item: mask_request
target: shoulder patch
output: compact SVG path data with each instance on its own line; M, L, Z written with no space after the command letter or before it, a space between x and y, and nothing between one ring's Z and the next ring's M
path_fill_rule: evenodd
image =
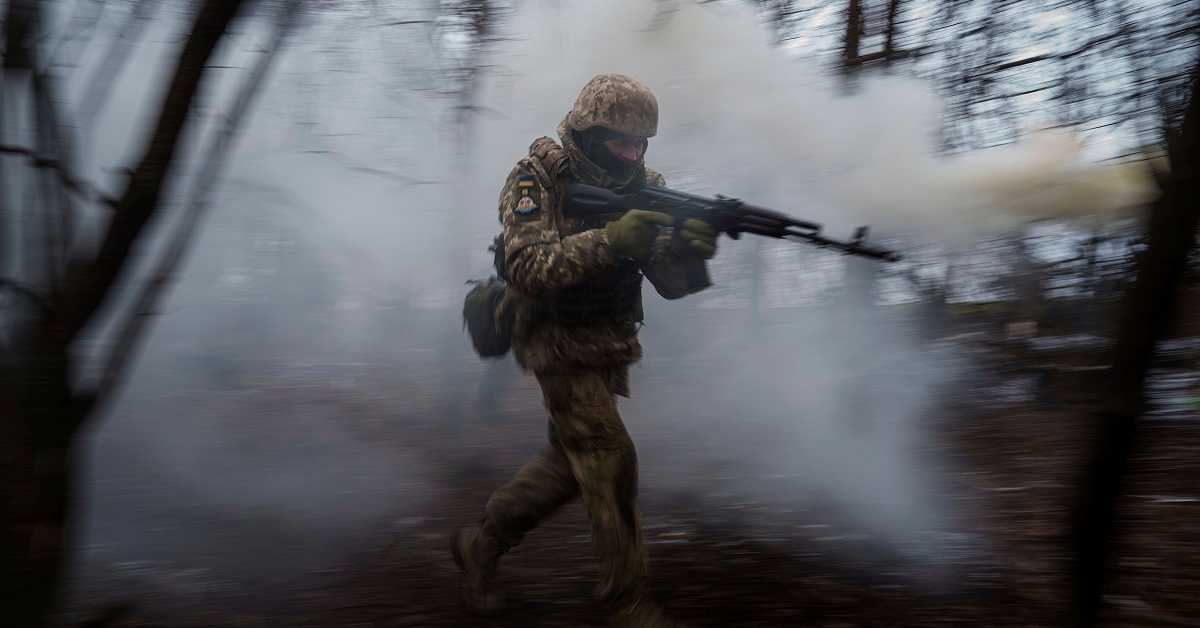
M537 218L540 212L540 202L541 192L534 175L526 174L520 174L517 179L516 200L513 211L515 216L520 219L532 219Z

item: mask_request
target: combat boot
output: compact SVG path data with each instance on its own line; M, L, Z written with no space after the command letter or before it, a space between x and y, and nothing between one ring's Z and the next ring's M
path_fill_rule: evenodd
M460 576L460 587L464 601L471 610L481 613L490 613L501 609L502 600L492 587L499 559L504 549L492 535L484 533L481 526L477 525L458 529L451 537L451 550L454 561L462 572Z

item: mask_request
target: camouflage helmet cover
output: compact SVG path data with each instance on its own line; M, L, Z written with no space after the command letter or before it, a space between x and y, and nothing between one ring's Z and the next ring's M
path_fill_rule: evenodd
M597 126L602 127L628 135L642 137L653 137L657 132L658 106L654 95L645 85L626 75L612 73L595 75L582 89L567 119L569 126L576 131L582 131Z

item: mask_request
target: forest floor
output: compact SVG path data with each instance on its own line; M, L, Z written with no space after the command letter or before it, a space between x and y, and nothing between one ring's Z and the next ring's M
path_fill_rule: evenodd
M930 437L920 445L938 465L936 494L951 519L938 528L920 531L910 547L861 524L834 499L817 494L798 499L779 477L762 476L751 493L725 469L698 470L686 487L656 484L658 464L643 453L641 504L656 597L673 616L696 626L794 626L1059 625L1066 605L1067 510L1079 465L1088 407L1082 403L1027 403L969 411L951 404L927 419ZM501 585L510 604L499 615L483 618L464 612L457 595L456 572L446 547L452 530L476 519L489 494L527 457L545 426L536 389L524 379L500 406L504 417L423 423L398 435L381 414L361 413L359 429L381 447L410 448L415 443L439 456L423 473L433 492L421 497L419 514L406 507L405 485L395 488L396 510L360 531L358 546L347 548L335 563L253 586L207 584L199 575L113 572L77 589L62 619L73 625L116 603L132 604L119 626L427 626L585 627L607 625L603 612L589 597L596 575L587 518L576 502L527 537L502 563ZM1144 420L1138 438L1135 460L1120 507L1118 547L1105 600L1105 624L1125 626L1200 625L1200 443L1200 419L1187 413ZM270 525L260 532L262 547L225 547L230 563L272 560ZM640 452L659 450L659 442L677 438L676 425L636 434Z

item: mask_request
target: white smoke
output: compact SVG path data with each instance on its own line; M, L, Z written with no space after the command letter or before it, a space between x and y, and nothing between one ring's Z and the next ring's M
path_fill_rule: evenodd
M598 72L623 72L639 79L655 90L661 109L660 134L652 143L647 160L666 173L690 174L721 192L742 195L840 227L872 223L885 233L932 229L941 237L962 237L1015 226L1022 220L1091 214L1114 215L1134 209L1154 193L1145 168L1089 164L1076 137L1068 132L1039 131L1011 146L949 158L938 155L941 102L927 82L890 76L862 81L857 92L847 97L824 59L790 57L771 45L771 36L746 4L675 3L664 19L655 19L662 3L619 0L601 3L528 2L512 20L516 41L500 49L491 61L499 68L482 101L507 116L502 124L489 124L480 147L485 155L512 156L535 136L548 133L569 108L579 87Z
M435 422L451 398L470 390L479 371L455 312L467 277L486 274L491 257L483 250L496 230L496 196L507 172L536 136L552 135L583 84L598 72L625 72L651 86L663 112L647 161L677 187L733 195L826 224L835 237L868 223L883 235L921 228L929 239L965 238L1024 218L1084 213L1091 206L1121 212L1146 194L1137 172L1089 166L1069 137L1046 133L1009 148L943 160L936 152L941 103L926 83L904 78L870 79L846 97L821 59L792 59L770 45L770 34L742 4L676 2L677 10L656 20L658 4L635 0L596 2L526 2L504 23L509 36L489 54L467 146L454 145L454 99L443 94L422 26L383 28L379 16L351 12L319 16L278 66L239 144L193 260L165 307L127 394L101 429L96 467L121 479L121 464L154 466L157 491L183 486L205 506L238 513L250 503L297 515L296 527L316 529L379 515L385 494L405 476L421 485L407 509L420 512L432 493L414 442L379 451L375 426L386 420ZM800 321L760 325L745 312L747 296L737 275L760 244L722 240L711 292L668 305L648 294L647 359L634 373L634 399L622 407L643 454L644 484L695 489L712 465L737 468L741 491L753 492L774 476L798 499L816 493L832 497L869 526L904 542L943 523L930 471L915 450L928 435L918 421L936 390L954 371L900 327L881 325L861 309L812 310ZM164 16L120 79L83 172L107 184L132 157L177 43L180 15ZM768 273L829 285L829 274L806 274L841 261L765 247ZM317 398L347 403L294 418L269 395L294 388L306 391L291 401L304 410ZM240 387L217 402L195 390L178 392L182 381L203 391L211 372L230 373ZM690 313L730 307L720 334L691 321ZM246 67L257 49L241 39L220 66ZM223 100L209 98L201 111L210 125ZM353 403L362 396L386 407L369 412ZM357 461L344 472L332 470L347 455ZM117 490L100 475L94 491ZM244 413L254 403L269 407L258 415ZM846 429L857 412L865 429ZM228 71L225 90L241 75Z
M938 153L942 103L927 82L890 76L864 80L848 94L823 59L791 57L771 45L772 37L747 3L675 3L669 4L614 0L602 3L525 2L511 19L511 37L486 60L490 68L478 102L490 115L478 118L473 150L481 174L463 222L494 230L495 193L506 172L535 137L553 134L584 82L599 72L620 72L637 78L654 90L660 105L659 133L651 142L646 162L666 175L669 184L700 192L722 192L824 223L834 236L846 236L854 225L871 224L882 235L920 235L922 239L958 245L999 229L1013 229L1028 219L1124 215L1148 199L1154 191L1144 168L1090 164L1076 137L1068 131L1038 131L1011 146L946 158ZM781 482L800 499L816 494L833 500L860 518L862 525L905 545L945 522L929 462L919 451L930 438L924 419L958 367L952 353L936 353L906 328L847 307L822 309L787 324L755 330L743 284L746 261L759 255L767 273L803 284L813 257L752 243L722 240L711 292L666 305L650 296L646 362L634 376L654 383L635 384L635 399L626 406L627 421L635 436L665 425L678 432L664 443L642 445L647 484L697 488L710 465L735 468L744 493ZM689 310L718 303L731 308L721 338L705 338L712 328L689 327ZM682 385L667 374L686 369L694 382L722 382L714 386Z
M857 94L844 97L820 60L792 59L770 44L772 38L747 6L680 4L666 20L657 20L654 3L618 1L602 3L526 3L511 20L513 40L494 52L479 104L496 115L478 119L476 145L483 185L467 222L494 228L495 194L507 171L535 137L552 134L582 86L594 73L625 73L649 85L660 102L659 134L652 141L646 160L673 184L698 192L721 192L827 224L833 234L846 237L853 226L870 223L886 228L932 224L938 234L951 233L950 223L970 232L975 217L957 201L965 184L948 185L935 174L948 169L933 154L939 102L922 82L904 79L868 81ZM794 276L797 283L822 281L813 270L829 264L795 244L762 246L762 242L723 240L713 267L715 286L708 292L669 305L648 294L647 359L634 373L634 396L623 412L640 448L646 486L705 494L727 489L747 500L768 490L797 507L812 500L835 504L862 527L911 549L923 533L944 523L928 461L921 457L922 416L955 367L916 342L904 327L880 323L865 305L792 312L773 325L753 319L745 267L762 254L768 274ZM691 313L706 306L724 324L703 326Z

